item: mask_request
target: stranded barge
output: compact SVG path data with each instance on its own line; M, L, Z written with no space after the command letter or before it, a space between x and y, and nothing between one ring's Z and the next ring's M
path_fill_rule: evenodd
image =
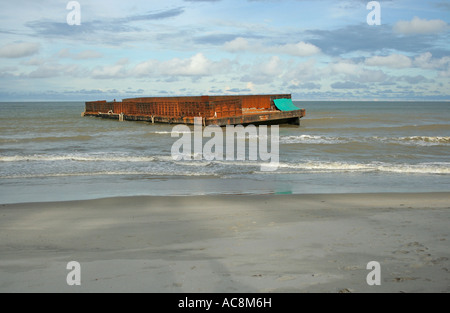
M292 102L291 94L280 94L278 95L197 96L189 97L150 97L125 99L121 102L94 101L85 103L85 111L81 116L92 116L104 118L133 121L147 121L153 123L186 124L193 124L200 117L204 126L213 125L223 126L230 125L269 124L291 124L300 125L300 119L305 116L305 110L297 108Z

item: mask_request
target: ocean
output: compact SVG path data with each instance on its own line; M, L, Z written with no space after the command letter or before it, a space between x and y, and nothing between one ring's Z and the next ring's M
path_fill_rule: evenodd
M301 120L301 126L282 125L279 129L280 139L279 168L272 172L262 171L260 161L242 161L172 160L171 147L178 139L171 136L174 125L154 124L143 122L124 122L80 116L85 107L83 102L0 102L0 203L13 203L89 199L120 196L148 195L163 196L236 194L301 194L324 193L427 192L450 191L450 102L300 102L296 101L296 106L306 109L307 116Z

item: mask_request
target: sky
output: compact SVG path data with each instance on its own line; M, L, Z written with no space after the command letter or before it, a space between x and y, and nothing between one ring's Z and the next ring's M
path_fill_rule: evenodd
M433 101L450 100L450 1L439 0L423 1L390 0L378 1L379 9L365 0L328 1L324 0L144 0L78 0L79 10L67 0L47 0L35 1L16 0L0 2L0 101L78 101L107 100L150 96L261 94L288 93L296 100L362 101L391 100Z

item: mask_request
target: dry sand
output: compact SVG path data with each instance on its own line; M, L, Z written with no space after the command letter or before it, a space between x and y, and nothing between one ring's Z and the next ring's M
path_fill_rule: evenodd
M450 193L426 193L422 194L351 194L329 195L229 196L181 197L136 197L67 202L0 205L0 292L218 292L222 293L253 292L450 292L450 226ZM67 286L67 265L71 260L81 263L81 286ZM370 271L365 268L371 260L381 264L381 286L369 286L365 280Z

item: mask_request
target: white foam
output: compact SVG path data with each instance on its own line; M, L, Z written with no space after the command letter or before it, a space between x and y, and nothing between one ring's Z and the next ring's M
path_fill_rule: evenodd
M96 155L91 156L87 155L86 156L78 155L27 155L23 156L17 155L15 156L4 156L0 157L0 162L13 162L36 161L68 161L91 162L98 162L102 161L113 162L151 162L155 161L155 157L135 156L118 156Z
M68 177L96 176L125 176L142 175L146 176L150 175L155 176L187 176L191 177L214 176L219 176L218 174L210 173L188 172L182 172L184 171L176 172L170 172L156 171L152 172L122 171L107 171L103 172L89 172L67 173L51 173L35 174L13 175L6 176L0 177L6 179L12 179L35 178Z
M450 145L450 137L442 136L420 136L398 137L380 137L376 136L370 137L346 137L348 138L340 137L313 135L300 135L298 136L281 136L280 141L281 144L296 144L300 143L309 144L342 144L349 143L368 142L373 141L386 143L406 145L425 146L446 145Z
M172 131L154 131L156 132L152 132L152 134L191 134L194 132L188 132Z
M299 136L282 136L280 139L280 143L283 144L293 144L297 143L314 144L335 144L346 143L349 141L346 139L335 137L320 136L306 135L301 135Z
M365 164L359 163L331 162L306 162L304 163L299 163L295 164L291 163L281 163L278 168L285 169L293 169L299 171L290 171L290 173L313 172L384 172L410 174L450 174L450 163L443 162L439 163L404 164L374 163Z
M375 140L384 142L391 143L406 145L428 146L445 145L450 145L450 137L440 136L409 136L407 137L399 137L395 138L381 137L371 137Z

